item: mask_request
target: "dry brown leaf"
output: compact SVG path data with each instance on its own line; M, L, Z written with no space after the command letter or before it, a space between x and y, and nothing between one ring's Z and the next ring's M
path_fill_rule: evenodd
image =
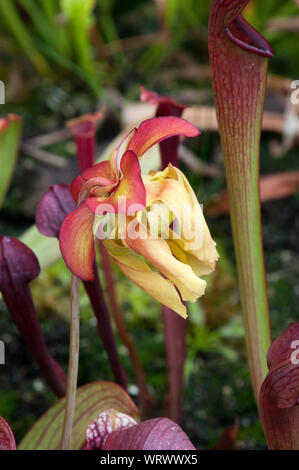
M282 199L293 195L299 188L299 171L291 171L287 172L266 175L261 177L260 182L260 192L261 202L266 202L266 201ZM207 214L212 217L215 217L229 213L229 200L227 190L222 190L207 207Z

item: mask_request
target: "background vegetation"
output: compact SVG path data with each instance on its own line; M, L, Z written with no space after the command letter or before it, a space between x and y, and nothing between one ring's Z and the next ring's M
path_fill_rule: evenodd
M132 120L138 108L129 108L127 103L139 101L139 85L171 96L187 105L212 106L213 101L208 63L207 35L210 1L184 0L12 0L0 2L0 79L6 84L6 104L0 106L0 117L11 112L21 114L24 124L23 141L13 181L0 214L0 234L19 236L34 223L34 213L40 197L51 183L71 182L76 172L73 141L53 142L47 147L47 156L32 152L24 144L31 138L63 128L67 119L107 106L108 110L98 133L98 152L102 151L126 123L127 112ZM205 209L208 223L220 250L221 258L216 273L209 278L207 295L198 303L190 305L190 319L188 329L188 349L186 361L183 427L195 445L206 448L214 445L226 427L238 420L240 428L236 445L240 448L263 448L265 443L251 388L244 344L244 337L229 219L227 212L213 218L225 180L218 134L207 125L200 138L185 145L201 165L196 170L183 162L182 166ZM276 56L270 63L271 84L266 101L266 110L281 116L281 133L270 129L262 135L261 160L261 174L298 170L298 147L296 143L296 112L292 118L295 130L290 140L283 129L289 106L289 79L299 79L299 9L293 1L268 0L264 2L251 1L246 12L247 19L270 41ZM295 187L286 198L274 200L278 188L274 184L262 210L265 252L274 338L292 322L299 320L299 265L298 261L299 199ZM3 305L0 301L0 338L6 343L6 365L1 367L0 412L9 422L18 440L55 398L47 388ZM157 398L157 414L163 413L163 397L166 389L164 349L160 306L115 270L119 297L127 324L143 362L150 388ZM69 273L60 260L41 274L32 287L43 330L51 352L67 367L68 343ZM81 300L82 319L79 384L99 379L111 380L108 361L97 336L94 318L83 290ZM126 350L118 338L119 354L129 376L129 391L134 398L137 392Z

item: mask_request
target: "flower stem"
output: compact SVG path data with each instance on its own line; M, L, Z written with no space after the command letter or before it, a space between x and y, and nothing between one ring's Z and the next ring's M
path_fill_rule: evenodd
M165 413L170 419L177 423L181 422L182 407L184 395L184 369L186 349L187 321L169 308L165 306L162 307L163 317L165 348L167 364L168 386L168 394L165 403Z
M68 450L70 446L71 437L75 411L78 371L79 353L79 328L80 324L79 305L79 279L72 274L71 287L71 306L70 329L69 365L66 402L63 432L62 436L61 447L62 450Z

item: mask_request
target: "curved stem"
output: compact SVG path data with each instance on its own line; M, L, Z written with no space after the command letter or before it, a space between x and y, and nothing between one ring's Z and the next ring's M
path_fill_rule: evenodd
M71 437L75 411L78 371L79 353L79 329L80 323L79 300L79 279L72 274L71 287L71 307L70 330L69 364L67 390L67 391L64 424L61 445L61 450L68 450L70 446Z

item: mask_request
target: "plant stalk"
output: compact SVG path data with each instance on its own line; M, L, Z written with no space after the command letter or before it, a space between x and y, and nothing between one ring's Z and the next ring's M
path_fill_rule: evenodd
M165 346L167 365L168 387L168 394L165 401L165 415L178 424L181 420L182 408L184 393L184 369L186 350L187 321L181 317L175 312L166 306L162 306Z
M214 0L210 16L209 33L209 48L213 79L214 94L225 166L230 203L230 211L234 244L236 256L248 354L253 386L257 404L261 385L268 371L266 359L271 340L269 313L261 229L259 182L260 137L266 84L268 60L273 54L270 45L240 15L249 0Z
M69 365L65 414L63 431L61 445L61 450L67 450L70 448L72 429L75 415L76 397L79 356L79 333L80 323L79 300L79 291L80 281L76 276L72 275L71 286L71 306L70 329Z

